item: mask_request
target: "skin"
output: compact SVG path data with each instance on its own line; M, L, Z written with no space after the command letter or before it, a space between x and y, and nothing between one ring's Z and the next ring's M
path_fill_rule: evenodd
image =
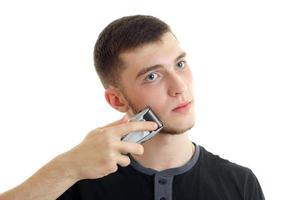
M192 143L188 138L187 131L192 128L195 122L192 72L189 67L185 56L177 59L184 52L175 37L169 32L162 36L161 41L145 45L132 51L122 53L120 57L125 66L125 70L121 75L121 82L122 88L111 88L106 90L106 99L110 105L119 111L128 113L128 115L132 115L146 106L150 106L164 123L165 128L155 137L149 141L143 144L145 151L144 155L135 158L144 166L159 170L173 167L177 167L187 162L191 156L191 149ZM189 110L184 113L175 112L172 110L184 101L191 101L191 106ZM160 68L153 70L135 79L140 70L155 65L160 65Z
M107 101L112 107L121 112L126 113L123 118L105 126L97 128L89 132L81 143L69 150L59 155L45 165L34 174L18 186L0 195L0 200L14 200L18 199L29 200L52 200L57 198L70 187L79 180L101 178L117 171L118 166L123 167L130 165L130 160L126 154L128 153L132 154L134 158L144 166L159 170L181 166L187 162L191 157L194 151L193 146L187 135L188 130L194 126L194 108L192 86L192 75L184 57L177 60L176 59L183 51L174 36L170 33L166 33L162 37L160 42L151 43L130 51L122 53L120 56L126 68L121 75L121 88L112 87L106 88L105 97ZM152 122L128 122L129 117L146 106L150 106L153 109L163 122L166 127L156 136L142 145L120 141L121 137L133 131L146 130L155 130L158 126ZM142 68L158 64L162 66L156 70L151 75L147 74L136 79L135 77ZM189 110L183 113L173 111L172 110L184 101L191 101Z

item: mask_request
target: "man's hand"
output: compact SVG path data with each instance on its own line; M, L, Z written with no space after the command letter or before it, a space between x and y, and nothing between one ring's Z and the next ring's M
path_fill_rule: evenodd
M121 141L121 138L130 132L144 130L154 130L157 128L157 124L153 122L128 122L126 114L122 119L100 128L97 128L90 132L82 142L69 151L64 154L65 158L68 163L68 169L72 169L72 172L77 180L86 179L91 179L100 178L114 172L118 169L118 165L124 167L130 164L130 160L126 153L139 155L143 154L143 146L139 144Z
M57 198L76 182L82 179L91 179L100 178L116 171L118 167L117 165L126 166L130 163L127 153L136 154L143 154L143 146L139 144L126 142L121 141L121 138L130 132L144 130L155 130L157 127L156 123L152 122L128 122L127 116L122 118L122 119L101 128L97 128L89 133L82 142L70 150L64 153L59 155L45 165L23 183L16 187L0 195L0 200L19 200L17 199L30 200L36 199L43 200L52 200Z

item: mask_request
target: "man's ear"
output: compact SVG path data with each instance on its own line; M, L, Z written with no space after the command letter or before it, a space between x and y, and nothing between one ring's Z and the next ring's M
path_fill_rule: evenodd
M108 88L106 89L105 90L105 98L109 105L113 107L115 109L121 112L127 112L128 110L128 103L122 94L119 89L115 88Z

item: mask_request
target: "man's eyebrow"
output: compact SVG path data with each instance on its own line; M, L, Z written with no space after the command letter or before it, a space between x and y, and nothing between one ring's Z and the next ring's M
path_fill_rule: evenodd
M136 77L136 79L142 75L147 73L147 72L155 70L163 67L162 65L158 64L153 66L152 66L141 69L138 73ZM183 52L178 56L176 57L175 62L175 63L182 58L186 56L186 54L187 53Z
M186 52L182 52L175 60L175 62L176 62L184 57L186 57Z

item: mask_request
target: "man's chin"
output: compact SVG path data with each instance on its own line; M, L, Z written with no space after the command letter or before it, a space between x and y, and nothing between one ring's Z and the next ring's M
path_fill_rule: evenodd
M194 127L194 122L193 124L185 128L181 128L169 127L167 126L162 129L160 133L163 134L177 135L182 134L188 131Z

